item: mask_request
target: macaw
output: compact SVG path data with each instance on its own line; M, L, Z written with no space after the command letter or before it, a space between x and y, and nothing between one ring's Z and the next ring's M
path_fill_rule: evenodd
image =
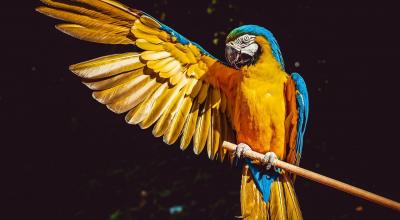
M244 159L240 197L242 217L246 219L303 219L293 186L294 177L271 166L274 159L278 158L298 165L301 157L303 141L308 114L308 97L305 82L299 74L295 73L290 75L286 73L282 56L277 41L269 30L255 25L245 25L235 29L227 35L225 52L228 63L220 61L196 43L191 41L148 14L137 9L133 9L113 0L41 0L46 5L36 8L39 13L67 22L56 25L57 29L75 38L92 42L106 44L119 44L135 46L133 52L109 55L69 66L70 70L80 78L85 86L93 90L92 97L112 111L119 114L127 112L125 119L128 124L137 124L143 129L153 126L152 132L155 137L162 137L165 144L174 144L180 137L180 149L185 150L192 141L194 154L200 154L205 148L209 158L224 161L228 152L221 147L223 140L240 143L236 152L231 158L242 156L243 152L250 149L265 154L263 162L258 163Z

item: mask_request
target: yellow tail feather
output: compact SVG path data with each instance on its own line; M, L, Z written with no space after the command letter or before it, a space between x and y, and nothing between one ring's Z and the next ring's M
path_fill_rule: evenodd
M243 168L241 188L241 206L242 218L248 220L280 219L291 220L298 220L302 219L302 215L293 186L288 174L284 173L272 184L271 189L270 199L268 203L264 202L262 195L257 189L247 165Z

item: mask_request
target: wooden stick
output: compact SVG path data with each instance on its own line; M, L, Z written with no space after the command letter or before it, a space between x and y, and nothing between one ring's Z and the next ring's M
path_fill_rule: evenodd
M353 186L339 181L302 168L285 162L277 159L273 162L273 166L280 168L297 175L305 178L328 186L342 191L378 204L395 210L400 212L400 203L367 191ZM243 155L244 156L251 159L260 161L263 159L264 155L254 151L249 150L244 152ZM222 146L230 151L235 151L237 146L237 145L224 141Z

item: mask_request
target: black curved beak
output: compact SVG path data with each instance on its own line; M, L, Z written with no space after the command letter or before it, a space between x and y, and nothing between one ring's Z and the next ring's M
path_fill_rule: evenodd
M233 46L227 43L225 51L225 55L227 60L231 65L237 69L240 69L242 66L250 64L254 62L254 60L253 56L250 55L245 52L243 52L239 49L238 49Z
M236 65L239 63L240 55L240 50L237 49L232 46L233 45L227 44L225 50L225 56L228 62L233 66L238 69L240 68Z

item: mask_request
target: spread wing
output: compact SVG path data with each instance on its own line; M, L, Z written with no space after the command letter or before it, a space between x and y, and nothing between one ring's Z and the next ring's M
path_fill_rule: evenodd
M308 119L309 107L309 101L307 89L305 82L301 76L297 73L293 73L287 83L286 90L286 94L288 115L286 119L286 130L288 134L286 140L288 147L288 152L287 161L295 165L299 165L301 157L303 145L303 140L305 132Z
M76 38L97 43L135 45L139 52L134 52L110 55L91 60L70 66L70 70L82 79L83 83L93 91L93 98L105 105L112 111L116 113L123 113L128 112L125 119L127 123L137 124L144 129L154 125L152 134L157 137L163 136L164 143L174 144L180 136L180 147L183 151L193 141L193 149L196 154L200 154L206 146L209 158L214 159L218 155L222 162L226 153L222 148L222 140L233 140L233 132L228 117L229 111L226 94L221 87L225 78L237 72L218 61L198 45L188 40L176 32L145 13L128 7L111 0L72 0L68 1L42 0L45 5L36 9L43 14L68 22L55 27L61 31Z

